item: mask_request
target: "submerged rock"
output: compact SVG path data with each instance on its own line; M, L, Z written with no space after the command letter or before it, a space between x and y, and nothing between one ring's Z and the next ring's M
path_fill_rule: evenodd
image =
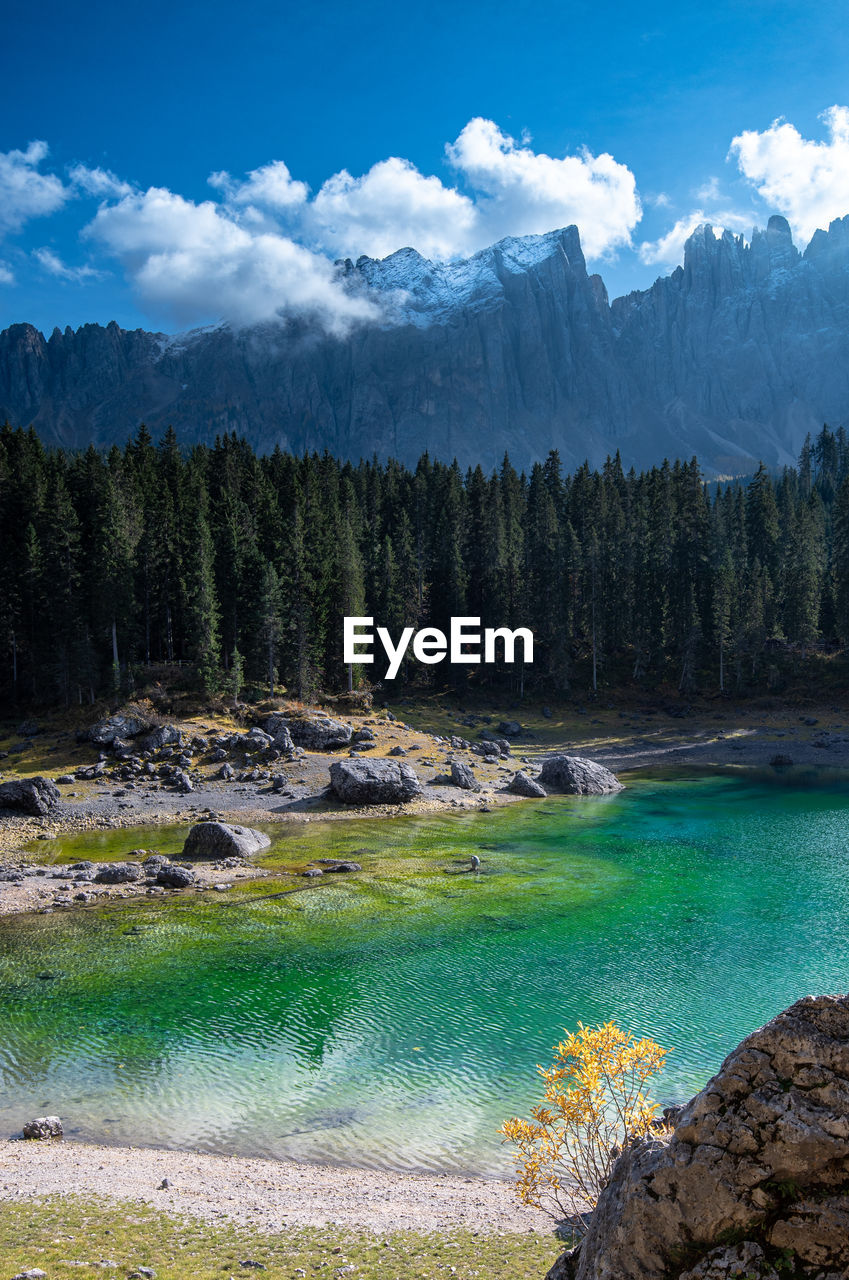
M523 771L518 770L508 785L507 790L513 794L531 798L544 798L547 794L545 790L538 782Z
M717 1075L689 1103L671 1116L672 1130L635 1141L619 1157L578 1248L561 1257L549 1273L549 1280L715 1280L736 1275L772 1277L774 1262L791 1257L794 1277L846 1277L849 1267L849 996L806 996L745 1040L726 1058Z
M271 842L268 836L261 832L247 827L216 822L203 822L191 827L183 848L183 856L189 859L217 859L235 856L248 857L265 848L269 847Z
M410 765L395 760L363 758L339 761L330 766L330 784L333 792L343 803L357 805L406 803L421 794L422 786L415 772Z
M576 795L597 795L614 793L624 788L614 774L603 766L586 758L564 755L556 755L545 760L537 780L546 790Z
M0 808L8 808L35 816L44 816L60 799L60 792L54 783L46 778L39 776L31 779L15 779L0 784Z

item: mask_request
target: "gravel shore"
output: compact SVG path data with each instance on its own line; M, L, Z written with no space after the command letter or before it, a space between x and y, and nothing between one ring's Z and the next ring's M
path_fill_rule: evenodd
M536 1232L551 1234L552 1219L519 1203L513 1185L504 1181L316 1165L185 1152L87 1145L65 1141L0 1141L0 1199L25 1200L40 1196L73 1192L106 1200L142 1201L176 1216L190 1214L209 1221L226 1218L263 1230L278 1231L283 1226L335 1224L368 1229L380 1233L407 1228L429 1233L460 1227L481 1233Z

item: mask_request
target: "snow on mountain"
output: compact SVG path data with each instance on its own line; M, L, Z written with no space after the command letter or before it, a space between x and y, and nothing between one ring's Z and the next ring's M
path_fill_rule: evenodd
M328 449L339 457L394 456L412 463L424 452L470 465L499 466L505 450L522 467L557 447L567 465L600 461L619 449L627 467L697 454L708 474L731 474L793 461L807 432L849 420L849 215L816 234L800 255L785 219L776 216L749 240L699 227L686 243L684 265L646 289L609 303L602 279L587 273L576 227L501 241L463 261L434 264L409 247L379 261L367 258L337 264L346 287L380 302L381 321L357 325L345 338L328 335L303 319L240 329L222 323L172 337L93 324L44 336L25 323L0 332L0 413L14 423L34 424L47 442L75 447L124 441L143 421L156 433L171 423L185 443L213 439L221 430L243 432L258 449Z

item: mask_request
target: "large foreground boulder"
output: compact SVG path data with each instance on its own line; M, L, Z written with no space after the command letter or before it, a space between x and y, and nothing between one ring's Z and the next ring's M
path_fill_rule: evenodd
M246 827L218 822L205 822L194 825L189 832L183 847L183 857L190 859L221 859L234 856L249 857L261 850L270 846L270 839L262 832Z
M319 712L310 712L288 718L287 723L289 735L295 745L310 750L327 750L350 745L353 733L353 729L351 725Z
M12 809L34 816L44 816L60 799L60 792L54 783L48 779L39 776L31 779L14 779L0 784L0 808Z
M849 1276L849 996L807 996L747 1038L726 1059L717 1075L685 1106L671 1115L672 1130L636 1141L619 1156L580 1245L555 1263L548 1280L719 1280L736 1275L762 1280L778 1275L833 1280Z
M345 804L362 805L405 803L413 799L421 793L422 786L413 768L402 761L385 759L354 758L334 763L330 768L330 785L335 796Z
M559 792L576 795L600 795L618 792L624 788L614 774L602 765L582 757L563 755L556 755L545 760L537 779L538 783L549 791Z

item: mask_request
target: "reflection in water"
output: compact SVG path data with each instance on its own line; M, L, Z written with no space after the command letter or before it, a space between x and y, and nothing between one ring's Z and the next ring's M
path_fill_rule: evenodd
M702 1085L741 1036L809 990L845 990L849 971L849 795L833 779L812 789L739 774L638 782L613 800L527 804L487 815L320 824L274 834L267 865L296 868L319 856L358 856L365 870L341 883L330 876L292 897L270 897L250 885L221 894L1 922L0 934L0 1126L12 1132L33 1114L59 1111L69 1131L83 1137L377 1165L504 1172L510 1164L495 1132L506 1115L526 1109L536 1092L534 1069L566 1026L612 1018L673 1048L659 1091L664 1101L683 1098ZM65 840L59 857L104 856L179 837L149 830ZM483 875L447 875L472 850L483 859Z

